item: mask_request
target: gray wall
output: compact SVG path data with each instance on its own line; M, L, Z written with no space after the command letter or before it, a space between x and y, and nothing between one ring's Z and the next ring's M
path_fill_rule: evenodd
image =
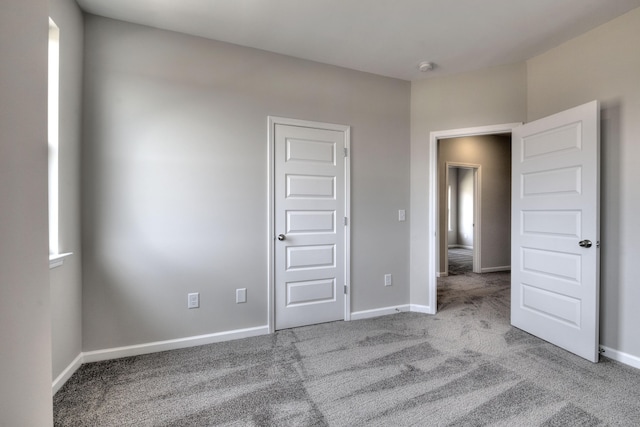
M447 232L446 215L446 193L445 184L446 162L477 164L481 166L481 268L501 267L510 265L510 219L511 135L488 135L484 136L442 139L439 144L438 170L439 174L440 196L440 236L445 236ZM447 250L447 241L443 238L440 242L440 254ZM445 272L444 257L440 257L440 271ZM459 194L462 193L459 179ZM459 204L459 213L464 208Z
M640 297L637 263L639 251L637 243L640 239L640 199L639 195L640 177L638 166L640 155L640 51L637 44L640 39L640 8L626 14L527 62L528 78L528 119L533 120L596 99L601 102L601 196L601 344L640 358L640 342L638 331L640 312L636 307Z
M0 4L0 113L0 231L0 343L0 426L46 426L52 424L51 373L51 321L48 266L47 189L47 73L48 1L3 0Z
M429 178L428 174L429 156L429 133L434 131L526 121L526 64L519 63L457 75L433 78L412 82L411 93L411 239L411 304L429 305L428 292L428 276L436 272L428 272L428 246Z
M54 379L82 352L82 290L81 267L80 204L80 152L82 108L81 109L83 17L81 12L74 0L49 0L50 15L60 30L60 65L59 144L59 204L60 208L59 227L60 252L73 252L73 256L66 258L63 266L50 270L53 363L52 370Z
M87 351L267 325L267 115L272 115L351 125L352 129L351 171L352 175L352 312L409 303L409 222L397 222L397 210L409 207L409 133L410 83L208 40L87 15L85 22L85 59L83 169L83 349ZM201 308L193 311L186 308L186 292L201 292ZM247 287L247 304L235 305L235 288ZM384 287L383 273L394 274L394 286Z

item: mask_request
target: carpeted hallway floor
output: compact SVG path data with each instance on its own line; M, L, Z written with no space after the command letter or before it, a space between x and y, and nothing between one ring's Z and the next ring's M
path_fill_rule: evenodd
M462 274L473 271L473 250L465 248L448 248L448 275L455 275Z
M509 326L509 273L474 274L470 273L439 279L439 313L433 316L407 312L368 320L331 323L280 331L276 334L187 349L84 365L54 397L55 426L401 426L405 425L436 426L526 426L530 425L559 426L640 425L640 371L603 358L600 364L592 364Z

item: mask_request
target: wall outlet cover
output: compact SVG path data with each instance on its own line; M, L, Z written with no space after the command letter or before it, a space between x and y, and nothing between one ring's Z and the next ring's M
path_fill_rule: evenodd
M392 284L392 275L390 274L385 274L384 277L384 286L391 286Z
M188 303L187 307L190 309L199 308L199 293L189 293L188 296Z
M236 303L246 303L246 288L239 288L241 289L236 289Z

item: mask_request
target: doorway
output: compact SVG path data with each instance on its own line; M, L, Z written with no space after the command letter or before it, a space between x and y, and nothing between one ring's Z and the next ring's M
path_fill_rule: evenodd
M429 203L429 236L436 236L428 239L429 253L428 263L430 272L442 271L438 267L440 260L439 254L440 238L442 234L439 227L439 209L441 206L438 196L440 193L438 187L443 178L440 173L443 169L439 167L439 141L451 138L459 138L485 135L506 134L510 134L514 128L521 125L521 123L508 123L506 124L457 129L433 132L430 133L429 153L429 173L430 182ZM430 303L427 313L434 314L437 312L437 274L430 274L428 278L428 295Z
M513 124L430 133L430 169L431 187L429 217L429 267L433 269L429 277L429 295L431 312L437 312L436 247L438 239L438 141L453 135L469 136L502 133L513 133L512 158L514 186L512 191L511 260L513 267L511 278L511 324L516 327L593 362L598 362L599 316L599 149L599 103L594 101L521 125Z
M448 247L460 248L460 252L473 251L473 267L468 273L484 273L510 270L511 258L510 241L511 231L510 227L511 173L511 133L503 133L440 139L438 145L439 189L439 267L440 277L449 274ZM451 214L455 209L462 214L457 216L457 227ZM448 198L448 192L456 193L454 197ZM455 181L459 184L456 190Z
M443 203L440 212L440 228L442 238L440 244L440 268L439 277L468 272L480 273L481 265L480 258L481 220L480 209L481 191L481 165L446 161L445 166L445 184L439 187L442 193L438 199Z

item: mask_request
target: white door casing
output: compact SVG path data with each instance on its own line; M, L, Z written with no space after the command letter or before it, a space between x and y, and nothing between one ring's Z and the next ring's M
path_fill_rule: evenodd
M443 236L439 236L438 217L439 210L438 197L438 144L439 140L448 138L498 134L511 133L512 129L521 125L521 123L506 123L504 124L436 131L430 132L429 139L429 161L428 165L429 187L429 193L428 226L426 238L428 245L428 275L427 292L428 304L422 312L430 314L436 314L437 310L437 281L436 274L438 266L439 242L439 238L446 238Z
M512 140L512 250L511 323L515 326L593 362L598 362L599 326L599 109L597 100L513 129Z
M349 318L347 289L349 272L348 265L349 238L348 211L348 172L349 126L338 125L270 117L269 130L273 170L272 185L272 199L273 215L270 221L270 258L272 277L269 288L272 299L270 306L270 330L281 329Z

